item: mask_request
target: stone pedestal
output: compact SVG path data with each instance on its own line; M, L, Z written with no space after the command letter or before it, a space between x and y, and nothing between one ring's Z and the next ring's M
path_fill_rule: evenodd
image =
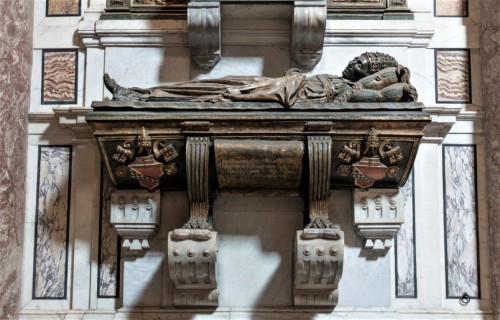
M337 304L338 298L338 283L342 275L343 262L344 256L344 237L343 232L338 229L330 228L332 229L308 229L297 231L295 246L294 292L294 305L297 307L333 307Z
M168 233L168 263L170 276L175 285L174 298L174 302L176 306L185 307L214 307L218 306L219 291L217 285L217 265L216 260L217 252L218 232L200 229L177 229Z
M396 235L404 221L403 212L402 197L399 192L399 189L379 189L361 190L357 189L353 191L354 202L353 200L354 210L354 228L359 235L366 239L365 244L365 248L378 250L382 250L392 247L392 238Z
M123 241L122 246L130 251L137 252L150 249L149 240L156 232L160 224L160 216L159 212L160 204L160 191L150 192L138 190L132 191L117 191L112 194L111 199L111 217L110 221L116 229L118 235L122 237Z

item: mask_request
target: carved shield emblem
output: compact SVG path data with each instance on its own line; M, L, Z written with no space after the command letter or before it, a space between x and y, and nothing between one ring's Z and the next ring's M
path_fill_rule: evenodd
M159 162L154 159L153 155L149 155L142 157L137 157L134 162L133 162L127 166L130 168L130 175L134 178L138 180L142 186L150 190L152 190L159 185L159 180L164 173L163 170L163 164Z
M367 188L373 185L374 182L385 177L387 170L387 166L381 162L379 156L373 157L364 157L359 161L353 164L352 176L355 178L355 184L361 188Z

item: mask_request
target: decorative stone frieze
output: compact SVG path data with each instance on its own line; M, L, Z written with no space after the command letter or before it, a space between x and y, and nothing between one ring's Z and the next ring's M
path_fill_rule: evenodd
M399 230L401 225L404 221L402 195L399 193L399 189L378 189L362 190L356 189L353 191L354 221L354 228L358 234L366 239L364 248L378 250L384 250L392 246L392 240Z
M204 229L188 229L184 228L175 230L168 233L168 264L170 276L175 285L174 298L174 302L176 306L190 307L203 306L211 306L216 307L218 304L219 291L217 285L217 266L216 262L218 238L217 232Z
M318 229L307 228L296 232L295 253L294 284L294 305L297 307L332 307L336 305L338 300L338 283L342 275L343 262L344 256L344 233L339 229L335 227L334 228Z
M120 190L114 192L111 196L111 215L110 222L115 228L118 234L122 237L123 241L122 247L134 252L138 252L149 249L149 240L156 232L160 225L160 191L150 192L142 190Z

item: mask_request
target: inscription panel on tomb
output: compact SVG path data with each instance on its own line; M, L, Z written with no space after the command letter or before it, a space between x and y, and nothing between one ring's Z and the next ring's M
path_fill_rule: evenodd
M302 166L304 154L304 143L300 141L239 140L220 139L215 139L214 144L217 176L218 184L221 189L243 188L256 189L290 189L297 190L300 185L302 174Z

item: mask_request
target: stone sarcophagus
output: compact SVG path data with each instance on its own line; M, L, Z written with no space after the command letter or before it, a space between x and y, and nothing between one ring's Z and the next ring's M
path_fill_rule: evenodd
M366 240L366 249L386 250L403 222L398 188L404 184L410 173L424 129L431 119L423 110L423 104L416 102L416 91L409 82L409 70L401 66L390 56L378 53L367 53L351 61L341 77L321 75L306 78L295 70L290 70L282 78L244 77L229 77L211 80L200 80L146 89L121 87L106 74L104 83L113 94L113 101L94 102L86 120L93 129L107 173L117 189L168 190L188 190L190 219L181 227L169 233L168 247L169 271L175 286L175 302L177 306L218 306L217 253L217 234L209 219L210 203L214 196L235 195L302 196L306 204L306 222L303 229L297 231L294 256L294 300L297 307L331 307L336 305L344 255L344 232L329 218L328 205L330 190L336 188L353 189L354 230ZM120 203L118 209L127 205Z

